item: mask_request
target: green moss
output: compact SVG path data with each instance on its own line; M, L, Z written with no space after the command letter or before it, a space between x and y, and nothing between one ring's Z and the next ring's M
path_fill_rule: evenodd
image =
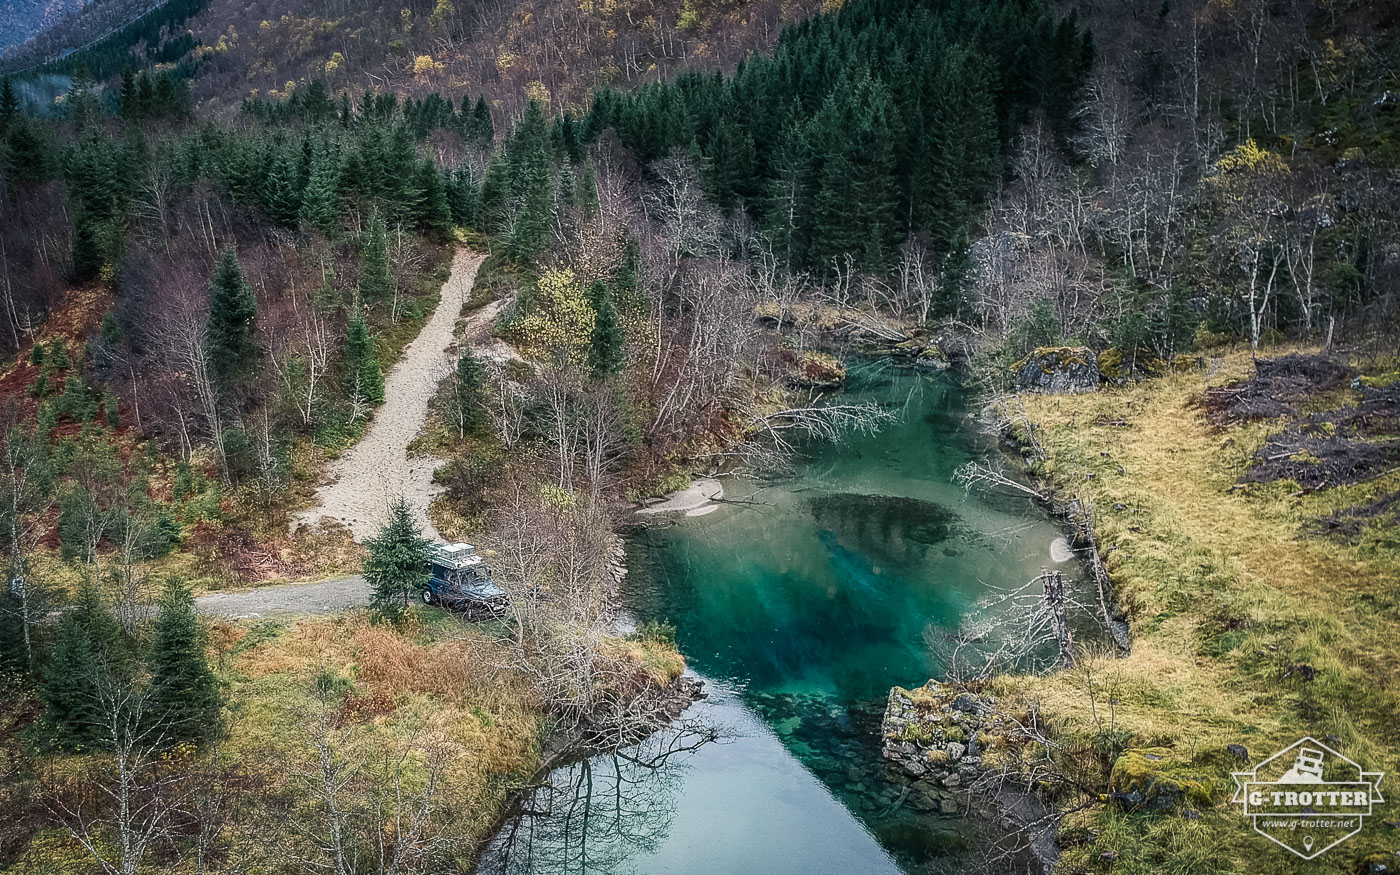
M1174 808L1184 802L1200 807L1210 807L1218 788L1215 781L1194 771L1189 764L1179 760L1171 749L1158 747L1133 749L1124 752L1114 763L1110 777L1110 787L1118 793L1142 793L1147 807Z

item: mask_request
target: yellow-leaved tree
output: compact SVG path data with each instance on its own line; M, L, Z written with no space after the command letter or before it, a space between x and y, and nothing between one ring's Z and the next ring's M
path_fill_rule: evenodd
M587 364L589 347L595 323L595 314L585 292L572 270L566 268L545 270L523 304L523 315L511 330L514 340L530 357L554 363L562 367L583 367Z
M1277 288L1280 269L1286 256L1284 234L1288 210L1286 195L1291 170L1282 157L1249 140L1232 149L1215 162L1206 181L1206 209L1212 225L1209 240L1212 251L1208 269L1220 281L1233 287L1247 307L1252 351L1257 351L1265 318Z

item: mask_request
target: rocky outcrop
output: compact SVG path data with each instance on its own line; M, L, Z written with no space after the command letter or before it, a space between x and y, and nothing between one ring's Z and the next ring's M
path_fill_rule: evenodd
M1055 819L1031 790L1033 785L1020 766L1026 738L1016 721L999 709L997 698L933 680L911 691L896 686L889 694L882 724L883 753L894 779L906 783L905 795L926 810L977 812L995 818L1004 830L1024 837L1025 848L1045 873L1053 870L1058 853L1054 838Z
M1097 354L1086 347L1052 347L1038 349L1011 367L1017 391L1033 391L1051 394L1072 394L1096 391L1101 378Z
M890 691L882 727L883 755L902 769L907 776L953 790L969 786L985 771L987 753L1005 746L1005 719L995 713L996 698L958 691L955 687L932 681L912 691L897 686Z

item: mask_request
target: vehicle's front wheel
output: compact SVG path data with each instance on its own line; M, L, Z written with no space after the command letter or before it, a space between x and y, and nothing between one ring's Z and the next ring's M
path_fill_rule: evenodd
M421 591L421 596L422 600L425 605L432 605L434 602L434 597L431 590L426 588Z

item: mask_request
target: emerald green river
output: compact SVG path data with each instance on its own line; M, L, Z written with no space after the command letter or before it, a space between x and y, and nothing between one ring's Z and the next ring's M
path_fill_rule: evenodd
M965 871L982 862L1005 831L990 820L948 814L887 773L880 755L879 723L891 685L915 686L944 673L941 642L999 589L1020 586L1049 566L1075 576L1078 567L1053 565L1049 547L1062 531L1024 498L968 495L950 479L957 465L995 450L969 419L966 398L951 378L921 374L878 360L853 367L842 402L877 401L898 415L875 434L808 447L791 473L771 478L724 477L725 499L715 511L639 528L628 538L628 571L622 601L636 621L668 620L692 672L704 679L709 698L690 709L679 724L631 748L560 767L498 835L483 858L482 871L518 873L849 873ZM1026 872L1024 859L1011 858L991 867Z

